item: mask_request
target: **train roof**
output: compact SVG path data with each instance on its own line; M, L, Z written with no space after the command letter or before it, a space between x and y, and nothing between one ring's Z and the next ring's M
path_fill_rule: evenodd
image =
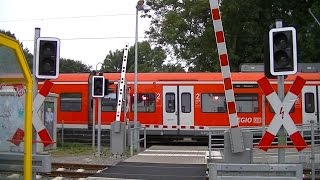
M190 72L186 73L138 73L138 81L222 81L222 74L219 72L207 72L199 73ZM90 73L61 73L58 78L51 81L58 82L88 82L89 77ZM265 75L261 72L257 73L250 72L246 73L242 72L235 72L231 73L232 81L256 81L260 79ZM308 81L320 81L320 73L303 73L299 72L294 75L288 75L285 81L293 81L297 75ZM120 73L104 73L104 77L113 81L120 79ZM129 81L134 81L134 73L126 73L126 79ZM276 79L270 79L270 81L276 81Z

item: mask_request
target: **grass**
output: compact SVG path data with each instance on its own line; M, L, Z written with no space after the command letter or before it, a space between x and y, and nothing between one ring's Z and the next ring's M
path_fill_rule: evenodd
M56 156L79 155L94 155L97 151L97 145L93 150L92 145L77 143L64 143L64 146L59 146L55 149L53 149L49 151L51 155ZM101 146L101 155L106 156L111 156L111 150L109 146ZM124 152L124 156L129 157L130 155L130 149L131 148L127 147ZM134 151L134 154L136 154L139 152Z
M57 147L56 149L50 150L50 153L53 155L91 155L95 153L97 148L96 146L94 151L91 145L86 145L78 143L65 143L63 147ZM101 147L101 153L104 155L110 155L110 148L108 147Z

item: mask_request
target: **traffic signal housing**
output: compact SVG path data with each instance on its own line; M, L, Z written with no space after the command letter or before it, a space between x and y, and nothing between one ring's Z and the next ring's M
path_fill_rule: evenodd
M109 79L105 79L105 87L104 91L105 89L104 94L107 95L115 91L114 90L114 89L109 86L115 83L113 82L115 81L110 81Z
M57 38L43 37L39 37L37 40L37 45L36 66L36 77L40 79L54 79L58 78L59 74L59 70L60 52L60 40Z
M92 97L104 97L105 91L105 81L104 76L93 76L92 79Z
M285 27L283 28L275 28L270 30L269 33L269 39L270 61L270 71L272 75L276 76L280 75L284 75L295 74L297 71L297 51L296 32L295 28L291 27Z

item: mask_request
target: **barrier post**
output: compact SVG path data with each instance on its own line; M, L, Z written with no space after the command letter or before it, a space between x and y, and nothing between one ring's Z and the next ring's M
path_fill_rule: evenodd
M62 120L61 133L61 143L63 149L64 147L64 120Z
M314 136L315 136L314 127L314 121L312 120L310 121L311 127L311 158L310 156L311 162L311 176L312 180L315 180L315 157L314 146L315 142L314 144L315 139Z
M211 160L211 156L212 146L212 137L211 139L212 135L212 133L210 129L209 131L209 160Z

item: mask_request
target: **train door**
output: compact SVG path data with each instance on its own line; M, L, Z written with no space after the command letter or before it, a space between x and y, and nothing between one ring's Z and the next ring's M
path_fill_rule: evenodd
M305 86L302 90L302 111L303 123L305 124L309 124L310 120L314 120L315 122L319 122L319 113L320 109L319 104L320 98L319 93L320 95L320 88L316 86Z
M194 99L193 86L164 86L163 89L163 125L194 125Z

